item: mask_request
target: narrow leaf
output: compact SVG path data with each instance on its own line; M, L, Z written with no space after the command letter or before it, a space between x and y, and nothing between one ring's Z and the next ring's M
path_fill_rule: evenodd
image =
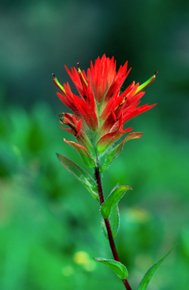
M117 205L116 206L112 208L110 216L110 222L113 235L114 239L116 237L119 229L120 223L120 218L119 209Z
M120 217L119 210L118 206L113 207L111 213L109 217L109 221L110 223L113 236L113 238L116 238L119 228L120 224ZM108 238L109 240L107 230L105 224L104 225L104 220L102 219L101 223L102 229L104 234L108 241Z
M128 134L120 143L112 147L111 149L104 153L104 157L105 156L101 166L101 170L102 172L106 170L111 164L114 159L119 155L123 148L125 143L129 141L130 140L137 139L142 137L143 133L139 132L133 132L129 134Z
M148 285L152 278L154 274L157 270L166 257L170 254L170 251L164 255L160 260L151 266L144 276L139 285L138 290L146 290Z
M80 155L87 167L93 168L95 167L95 163L94 161L88 152L85 146L82 145L72 141L70 141L65 138L64 137L64 142L66 143L76 150Z
M97 261L106 265L118 276L121 280L126 279L127 279L128 275L128 271L125 265L124 265L120 262L116 261L112 259L98 258L96 258L96 262Z
M70 172L84 185L94 198L98 200L98 195L95 180L85 171L78 165L74 162L63 155L57 153L57 156L60 161L66 169Z
M104 218L108 218L112 210L112 208L116 206L123 197L127 191L133 189L129 186L123 185L119 186L116 186L111 192L107 198L104 202L101 207L101 212Z

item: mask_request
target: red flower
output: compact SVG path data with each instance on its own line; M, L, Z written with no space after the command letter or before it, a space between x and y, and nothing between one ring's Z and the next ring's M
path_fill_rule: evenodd
M103 152L111 145L125 134L133 129L131 128L124 128L125 124L131 119L155 106L155 104L151 105L145 105L139 106L142 98L145 92L141 91L154 80L157 74L155 74L143 84L132 82L125 90L121 91L122 86L131 69L128 69L128 61L116 71L116 62L114 57L110 58L103 54L102 58L98 57L95 61L90 63L90 67L85 71L75 67L69 70L66 66L65 68L76 88L78 92L78 94L73 93L68 82L62 85L61 86L54 74L54 82L60 90L57 94L59 98L64 104L66 106L70 108L73 114L67 113L61 114L61 119L60 121L63 126L67 124L68 128L63 128L75 136L79 144L74 144L75 148L79 148L80 154L83 149L83 154L91 156L95 155L96 149L100 152ZM137 134L131 133L131 137L126 139L136 138ZM65 140L73 146L74 142ZM141 137L141 133L139 133L137 138Z

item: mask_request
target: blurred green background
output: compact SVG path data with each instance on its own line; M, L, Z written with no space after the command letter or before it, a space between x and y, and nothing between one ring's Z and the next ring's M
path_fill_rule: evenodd
M131 185L135 189L128 193L120 205L121 221L120 230L116 242L123 262L127 263L131 282L134 289L149 266L168 250L173 247L173 251L158 271L148 289L155 290L186 290L189 283L189 206L189 153L189 16L189 1L151 0L142 1L112 0L76 1L45 0L47 1L0 0L0 7L0 210L0 290L68 290L75 289L88 290L123 289L122 283L105 267L94 262L94 257L111 257L107 242L103 235L98 206L73 176L66 172L56 159L55 153L60 152L78 161L78 156L61 141L65 133L58 128L58 114L64 110L63 105L57 100L50 73L55 72L60 80L68 80L63 65L73 66L79 61L82 67L86 68L91 60L104 53L110 56L114 55L119 65L128 59L133 68L124 86L134 80L143 82L157 70L159 74L156 82L147 89L144 102L159 104L154 109L130 122L136 131L145 132L143 139L129 142L120 156L104 176L103 181L106 195L116 183Z

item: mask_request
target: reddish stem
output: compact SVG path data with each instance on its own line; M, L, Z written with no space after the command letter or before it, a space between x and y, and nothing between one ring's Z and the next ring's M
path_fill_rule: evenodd
M120 261L120 260L116 247L112 232L111 226L108 218L104 218L104 222L106 227L109 242L112 253L113 256L116 261ZM104 198L101 179L99 168L100 167L96 167L95 170L95 176L98 190L100 205L104 202ZM133 290L132 289L127 279L123 279L122 281L125 287L125 289L129 290Z

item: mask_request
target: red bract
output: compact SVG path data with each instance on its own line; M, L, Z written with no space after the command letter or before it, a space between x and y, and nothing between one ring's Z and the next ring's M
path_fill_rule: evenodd
M116 62L114 57L110 58L103 54L102 58L98 57L95 62L91 62L89 67L86 72L78 68L66 69L79 94L72 93L69 83L60 84L54 75L54 82L60 90L57 94L59 98L64 104L66 106L70 108L73 114L67 113L62 114L61 122L62 126L67 125L65 129L75 136L81 146L75 145L86 154L93 155L97 148L97 152L102 152L128 132L132 130L132 128L125 128L127 121L148 110L156 105L144 105L140 106L140 102L145 92L141 91L154 80L157 74L155 74L143 84L133 82L125 89L121 91L122 86L131 69L128 69L128 61L116 71ZM134 135L136 139L136 134Z

